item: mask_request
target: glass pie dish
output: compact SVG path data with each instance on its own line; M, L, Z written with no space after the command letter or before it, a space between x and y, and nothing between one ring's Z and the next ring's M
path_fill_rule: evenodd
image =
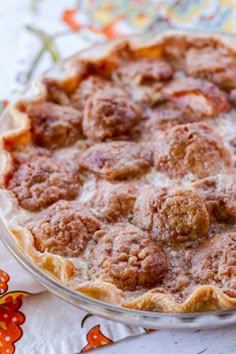
M142 312L137 305L136 308L130 308L116 306L116 304L100 301L94 298L93 297L94 288L91 297L87 296L78 291L73 290L73 287L65 286L62 281L57 280L57 277L53 277L52 274L58 272L58 266L56 270L51 271L57 261L51 263L52 267L50 265L48 268L45 265L48 266L48 260L53 258L54 260L59 259L55 257L55 259L47 254L50 253L50 247L48 252L48 248L50 245L43 249L44 246L43 243L39 244L39 248L42 247L42 250L36 247L38 252L32 253L32 258L27 255L27 250L30 243L24 240L24 223L22 228L21 222L19 222L21 214L17 215L15 219L14 208L12 213L5 212L5 218L1 221L0 232L1 232L1 236L6 245L16 258L39 282L44 285L48 290L74 305L93 314L117 321L133 325L142 326L147 328L205 328L235 323L236 315L232 304L234 299L230 302L230 295L232 292L228 291L225 295L221 289L217 289L214 287L214 282L212 287L209 287L209 289L204 289L205 293L196 295L197 291L194 294L186 293L184 296L189 296L187 299L191 298L189 295L194 295L192 298L195 298L201 302L200 310L197 310L196 300L193 307L196 310L192 310L191 313L186 310L186 308L180 311L178 306L178 302L181 303L181 300L173 300L173 295L171 301L168 300L162 302L174 303L172 313L167 310L160 312L157 310L159 303L161 304L160 298L165 293L160 290L158 303L157 307L154 307L154 312L147 311L144 305ZM164 63L161 60L160 67L162 67L154 70L151 68L147 75L146 72L143 74L143 67L141 68L141 76L143 75L143 77L139 78L140 81L137 83L136 72L138 69L133 64L124 70L124 77L122 77L122 71L117 73L114 80L126 80L126 75L131 75L131 81L134 79L134 83L146 87L146 91L144 92L137 89L135 97L132 97L135 102L135 100L141 100L145 107L146 101L154 100L153 92L155 93L155 100L160 101L160 89L165 99L171 101L166 109L169 111L173 112L173 105L174 105L173 121L171 122L166 119L166 110L162 117L160 129L165 129L178 135L183 133L183 140L186 134L184 133L190 129L189 138L194 139L194 136L197 136L197 140L200 135L200 145L198 140L193 143L193 150L197 154L197 158L202 163L195 168L195 166L191 166L191 163L187 160L187 168L190 168L191 176L191 183L198 181L195 177L204 178L209 176L211 177L219 168L222 174L227 170L233 170L233 162L231 161L231 154L228 149L225 148L223 144L221 144L221 137L220 136L215 135L212 128L203 123L197 123L199 119L202 120L202 115L208 118L215 115L225 114L229 110L228 95L218 89L214 84L207 82L201 79L191 77L194 76L194 73L190 75L191 78L187 77L183 78L175 67L175 76L172 78L172 70ZM22 95L22 97L5 112L1 119L2 119L1 131L3 134L9 130L12 133L5 136L4 144L12 149L14 158L12 159L14 162L15 156L17 161L16 166L20 165L21 168L21 159L27 162L27 157L25 151L21 154L22 151L14 147L21 143L24 146L26 140L26 144L29 139L31 139L31 129L28 119L25 120L26 113L29 102L41 102L46 91L42 90L43 85L41 84L49 81L44 80L59 80L66 82L67 87L70 87L74 85L73 80L77 80L78 72L82 73L81 76L86 78L81 80L87 80L86 75L88 74L84 74L84 70L86 71L83 66L88 59L93 61L88 66L92 73L95 71L96 75L98 75L96 70L100 71L107 76L110 69L112 72L116 70L112 68L116 65L116 53L118 53L124 62L129 49L124 39L120 39L112 43L97 45L58 64L46 73L40 82L40 80L32 82ZM95 154L94 162L89 160L89 154L85 155L89 149L96 152L96 149L98 145L101 147L106 140L114 137L114 140L118 137L116 135L120 128L120 136L123 137L129 130L132 131L133 125L137 124L139 114L137 107L133 104L130 99L124 98L124 92L119 88L114 89L113 82L108 84L108 91L115 90L115 95L118 95L120 101L127 109L127 106L130 109L129 114L127 114L127 121L123 127L119 120L119 113L115 118L118 121L116 129L110 127L106 122L103 125L99 125L96 127L96 115L97 111L96 110L91 112L96 112L92 114L92 118L89 109L94 109L93 102L87 105L87 122L83 126L85 137L91 140L99 141L99 143L96 142L94 145L86 147L87 150L85 151L82 150L82 156L87 156L82 160L82 168L89 170L89 171L107 178L110 184L110 179L123 178L123 175L130 173L131 168L131 175L133 172L135 176L140 173L140 170L149 168L154 163L150 162L152 159L148 153L145 155L145 150L149 146L147 142L144 151L136 150L132 156L132 151L131 151L131 164L126 159L125 162L128 162L128 170L125 170L124 164L119 165L119 160L114 170L111 170L101 167L104 164L97 163L97 158L99 159L100 154L107 153L105 150L98 151L98 155ZM199 246L198 241L192 237L194 232L199 238L203 237L203 243L205 242L208 248L207 241L204 238L206 236L209 228L209 216L210 212L213 214L213 211L207 211L205 204L209 200L203 201L203 198L197 192L188 191L188 197L186 198L186 193L184 192L185 203L190 198L190 208L189 207L190 219L197 214L194 225L183 224L183 230L187 230L186 234L180 232L186 232L186 231L178 231L178 220L176 221L175 219L172 227L171 236L168 230L169 225L166 226L162 226L161 233L163 232L164 242L163 239L157 241L160 241L160 244L163 245L163 242L167 244L167 252L171 249L175 250L176 242L195 242L193 247L193 257L195 257L195 270L204 278L204 269L198 272L198 262L201 261L202 254L209 258L209 252L217 246L217 253L219 248L219 242L216 240L216 245L210 246L206 253L203 246L203 252L199 254L194 254L196 248ZM142 65L150 69L150 63L153 63L153 59L160 56L159 52L162 44L162 40L164 38L165 44L168 43L168 50L166 55L173 61L173 58L178 57L178 53L175 52L175 49L173 44L173 33L172 34L163 35L156 46L156 43L153 44L153 34L148 33L127 39L128 41L131 40L136 52L135 52L138 58L141 58ZM165 261L165 255L159 246L153 246L153 240L150 239L146 232L141 233L140 230L146 230L142 224L142 199L137 199L135 203L136 209L140 213L136 221L135 217L132 220L135 226L128 226L132 228L130 233L131 243L134 238L132 238L132 235L138 235L142 246L142 242L144 242L144 248L148 242L148 252L153 252L153 249L157 254L158 261L153 264L160 268L159 270L153 269L152 259L157 259L151 254L151 260L148 258L148 262L151 262L151 265L148 263L148 267L151 269L151 275L150 278L154 277L154 283L161 281L167 267ZM49 136L42 136L43 125L35 128L34 126L32 135L34 135L33 147L42 145L44 147L54 143L52 149L58 148L57 144L64 144L65 143L59 134L59 137L57 141L52 139L54 133L51 128L49 123ZM185 177L186 172L183 166L179 167L170 155L170 159L168 155L170 168L166 173L169 173L171 177L176 173L178 174L178 177ZM227 90L229 90L229 86L232 92L232 80L226 75L226 77L223 75L223 79L217 66L216 70L216 76L214 71L214 75L210 73L213 76L213 80L219 81L227 86ZM86 210L84 217L96 226L88 226L87 229L95 227L94 233L98 232L98 238L102 239L104 235L103 233L101 234L100 229L97 227L98 223L97 219L95 219ZM61 99L64 103L66 99L64 92L55 94L54 87L52 84L49 84L48 92L47 95L52 95L54 102ZM162 156L162 147L159 146L153 153L157 161L154 162L157 165L157 169L161 170L163 168ZM123 280L116 285L117 277L113 276L111 283L114 282L117 287L122 289L122 286L124 286L124 290L131 292L136 289L136 285L133 288L132 279L130 279L131 284L124 284ZM146 286L148 289L151 281L149 280L145 270L140 276L138 275L137 286L146 285L142 287L146 289ZM14 230L14 235L20 234L20 237L17 236L18 239L18 244L13 236L13 232L9 232L7 215L15 222L16 219L20 226ZM167 194L167 199L170 197L171 200L180 196L180 201L177 202L182 205L182 190L177 192L170 189L170 192L164 189L161 189L162 193ZM23 196L23 203L21 199L18 199L19 204L22 202L21 207L29 209L31 213L37 211L37 204L32 204L32 201L24 200L24 196ZM190 60L192 55L199 55L198 51L200 46L200 51L207 41L204 35L201 36L199 35L197 46L192 53L190 53ZM217 223L217 230L213 236L223 233L224 231L228 235L234 234L234 223L229 232L226 226L224 225L225 228L220 223ZM225 218L225 213L228 218L228 213L230 214L230 218L235 216L235 207L233 203L228 207L228 203L220 216ZM15 181L13 184L12 190L17 193L19 193L19 184L21 186L21 174L17 177L17 172ZM189 122L184 110L184 113L182 111L183 106L186 106L187 101L187 107L189 109L189 104L194 113ZM150 81L152 83L151 88L154 88L153 80L165 81L163 90L158 83L154 91L149 90ZM124 233L127 232L127 221L129 225L129 220L126 220L125 226L121 226L118 222L115 230L116 233L125 230ZM182 50L181 36L184 36L182 32L175 32L174 36L176 35L177 41L180 51ZM220 39L224 45L228 45L230 47L230 41L227 39L228 37L221 35ZM101 274L98 274L98 278L103 280L105 276L105 282L108 280L106 278L106 269L101 271ZM181 88L184 80L190 85L189 93L186 94L186 88ZM209 161L206 161L204 156L202 158L201 153L198 152L198 148L201 148L201 138L204 153ZM148 135L152 133L152 128L144 125L144 132L147 132L146 140ZM17 129L15 129L16 122L11 120L12 114L19 117ZM221 308L221 304L224 308L231 308L225 311L211 311L211 308ZM99 87L100 84L99 80L97 89L98 91L96 98L98 100L101 99L101 91ZM202 75L201 69L205 76L204 67L203 70L201 64L194 68L195 71L200 70L200 73ZM58 204L60 207L64 207L66 205L66 209L70 202L64 202L63 200L61 204ZM148 301L150 302L150 297L155 298L155 292L147 292L149 295ZM50 206L50 215L53 215L54 212L58 213L58 209L54 209ZM113 291L114 287L108 287L105 295L109 297L109 291ZM14 174L14 171L9 172L9 176L7 175L6 180L11 179ZM7 165L9 154L4 155L6 159L1 161ZM38 260L38 263L43 264L45 269L31 259L33 258ZM179 280L182 284L186 283L186 277L184 277ZM231 236L226 237L226 241L231 245ZM215 55L214 53L204 53L209 61L209 55ZM178 131L172 130L176 128L171 126L175 122L175 125L178 125ZM208 306L208 295L212 302L212 306ZM201 192L205 185L199 187L197 183L196 186ZM127 150L121 150L121 155L126 155ZM86 191L82 194L84 199L87 201ZM155 233L155 224L149 231ZM96 240L95 246L92 244L95 250L97 244L100 244L101 242ZM213 36L213 43L217 42L218 38ZM96 259L97 255L99 255L100 249L99 247L97 253L94 253ZM189 33L188 43L193 39ZM115 161L121 157L117 157L117 152L114 156ZM164 143L166 143L166 134L164 131ZM132 150L135 143L129 145L131 150ZM179 103L181 108L181 115L179 116ZM25 217L23 213L23 220L29 215L26 212ZM177 263L177 271L182 267ZM154 214L154 217L157 218L157 226L160 220ZM66 192L61 199L67 198ZM68 139L74 139L74 136L68 136ZM98 268L104 266L98 262ZM60 249L59 257L64 252ZM108 61L103 62L103 57L109 60ZM52 155L44 156L45 160ZM82 212L75 209L76 214ZM232 63L228 64L231 71ZM140 294L140 298L142 298L143 293L141 292L137 296ZM229 195L231 190L230 189L226 191ZM45 153L40 150L39 155ZM41 210L45 205L39 207L41 213ZM136 258L132 258L132 261L136 262ZM67 263L71 264L70 261L66 261L66 270ZM201 312L201 308L208 312ZM173 79L168 87L169 80ZM225 59L225 53L223 52L223 59ZM1 200L3 206L4 196ZM52 202L52 204L55 203L56 206L57 200ZM56 248L56 255L58 255L58 249ZM224 282L224 269L222 270ZM129 144L125 142L122 142L123 145ZM115 294L120 294L120 289ZM181 64L181 56L178 59ZM94 81L90 82L90 84L94 85ZM129 88L129 83L126 82L127 87ZM72 124L72 127L74 123L69 121L69 124ZM5 175L2 173L3 179L4 181ZM164 220L166 222L165 215L163 214ZM146 58L148 52L150 57ZM13 170L19 168L14 166ZM164 176L158 175L160 179ZM77 58L80 58L81 61L77 61ZM46 258L44 260L43 258L46 253ZM192 131L189 127L194 127ZM199 135L198 129L202 133ZM32 156L29 157L32 158L34 151L32 151ZM140 47L139 43L142 43L142 46ZM156 104L156 101L150 104ZM22 129L19 135L19 129ZM43 218L44 218L45 214L42 213ZM183 223L187 223L188 221L183 221ZM33 228L30 229L33 234ZM68 254L65 254L65 260ZM99 145L100 141L104 142ZM113 144L108 142L106 146L109 144ZM118 142L114 142L114 144L118 144ZM49 204L45 204L47 208ZM108 222L109 226L112 222ZM176 81L179 84L176 86ZM219 203L222 204L222 199ZM232 102L234 99L232 95ZM144 134L139 132L137 134ZM157 186L154 184L153 188ZM205 285L209 283L202 283ZM188 302L195 302L190 299L191 301ZM41 224L39 223L40 230ZM228 242L227 237L230 239ZM73 97L73 91L71 91ZM108 111L110 112L110 106ZM218 129L222 129L219 126ZM226 127L230 131L229 127ZM179 163L181 165L181 159ZM22 166L25 162L22 162ZM67 180L66 182L63 182L68 184ZM16 183L16 189L14 183ZM147 206L149 201L147 200ZM177 222L177 226L174 225ZM176 313L176 312L182 312L182 313ZM162 70L165 71L163 74ZM159 158L160 154L162 157ZM42 224L45 220L43 219ZM232 136L230 135L232 141ZM60 218L60 213L59 213L59 218ZM209 239L212 240L213 237ZM37 238L35 242L36 245ZM96 268L96 263L95 263L95 268ZM83 98L85 100L85 96ZM95 119L93 114L95 115ZM42 120L44 122L44 118ZM215 214L213 216L215 218ZM40 257L38 255L40 253Z
M128 309L102 302L72 290L62 285L47 273L43 271L28 257L21 250L0 219L0 233L2 241L16 259L23 267L27 271L42 285L48 290L65 301L91 314L95 315L114 321L135 326L141 326L145 328L160 329L176 328L177 329L189 329L198 328L205 329L221 327L234 324L236 323L236 310L232 310L209 312L182 314L153 312Z

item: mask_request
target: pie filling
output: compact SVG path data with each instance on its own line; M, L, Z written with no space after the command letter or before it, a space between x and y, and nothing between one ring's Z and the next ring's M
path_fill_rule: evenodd
M78 72L69 80L44 78L41 83L45 92L38 98L30 100L22 99L9 110L13 126L1 135L2 157L0 201L2 209L1 214L11 232L17 239L20 247L42 268L51 273L66 286L103 301L135 309L169 312L190 312L228 309L236 307L236 98L236 50L221 38L171 33L156 38L152 44L137 46L126 40L120 41L107 53L103 47L104 54L94 60L93 52L71 59Z

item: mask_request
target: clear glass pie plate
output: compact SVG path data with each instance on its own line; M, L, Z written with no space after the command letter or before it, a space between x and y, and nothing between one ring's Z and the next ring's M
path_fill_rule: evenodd
M35 264L20 248L14 238L8 230L3 221L0 218L0 237L5 245L20 264L40 283L51 292L65 301L77 307L94 315L100 316L107 319L112 320L130 325L139 326L146 328L158 329L165 328L184 328L188 329L195 328L211 328L234 324L236 323L236 310L217 311L213 312L181 313L165 313L135 310L112 305L101 302L64 286L48 273ZM56 77L60 76L61 67L66 75L68 59L54 67L45 74ZM30 99L38 94L33 84L22 94ZM136 35L135 38L145 38L149 39L153 37L153 33L147 33L143 35ZM4 117L8 114L7 111L1 116L1 125L0 132L4 131Z
M55 280L52 276L41 269L25 254L21 250L1 220L0 221L0 233L2 241L20 264L40 283L51 292L76 307L95 315L111 320L135 326L141 326L145 328L159 329L164 328L184 328L188 329L197 328L211 328L234 324L236 323L236 310L231 310L214 312L194 313L179 314L171 313L161 313L155 312L134 310L120 307L104 303L67 288Z

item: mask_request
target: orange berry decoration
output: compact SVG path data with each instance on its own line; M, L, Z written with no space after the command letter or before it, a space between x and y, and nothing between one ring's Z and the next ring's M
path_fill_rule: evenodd
M10 295L6 300L7 302L0 306L0 354L13 354L15 351L15 347L14 343L19 340L22 336L23 332L19 325L20 325L24 322L25 318L24 314L18 311L22 304L21 296L14 300Z
M105 336L101 331L100 329L100 325L95 325L87 334L87 338L88 344L83 348L81 352L84 352L90 349L104 345L108 344L113 343L113 341Z
M0 269L0 295L4 294L8 289L8 285L7 284L9 280L9 277L7 273Z

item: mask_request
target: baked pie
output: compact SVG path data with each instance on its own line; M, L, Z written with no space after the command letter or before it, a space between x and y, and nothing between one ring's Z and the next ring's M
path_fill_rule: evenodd
M1 129L0 170L0 194L1 216L20 248L42 269L52 275L65 286L99 300L128 308L151 311L170 312L190 312L224 310L236 307L236 46L229 37L218 35L188 34L177 31L170 31L147 40L146 36L121 39L93 47L67 60L30 85L22 97L10 107L3 117Z

